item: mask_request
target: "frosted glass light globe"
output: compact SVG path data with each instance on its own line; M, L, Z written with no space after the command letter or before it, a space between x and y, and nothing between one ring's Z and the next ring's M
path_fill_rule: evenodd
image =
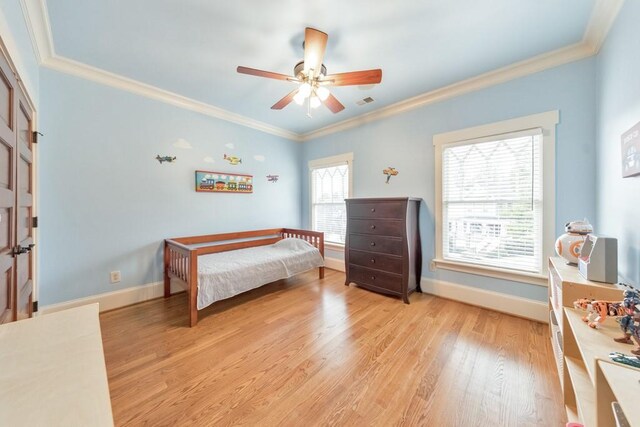
M321 86L316 89L316 93L318 97L319 97L321 101L325 101L328 97L330 94L330 92L326 87L322 86Z
M306 82L299 86L299 92L297 93L301 94L305 98L309 96L311 94L312 88L310 84Z
M299 92L293 98L297 105L303 105L304 101L305 101L306 97L303 93Z

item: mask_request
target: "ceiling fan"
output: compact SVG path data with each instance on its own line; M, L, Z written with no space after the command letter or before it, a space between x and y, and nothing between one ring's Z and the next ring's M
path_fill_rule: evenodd
M327 70L323 62L324 55L328 38L328 34L312 28L305 28L304 60L295 65L292 76L240 66L236 67L238 73L298 83L298 87L274 104L270 109L281 110L293 101L300 105L307 103L307 115L311 118L311 109L318 108L322 102L335 114L346 108L330 92L328 87L335 86L368 85L380 83L382 78L382 69L376 69L327 75Z

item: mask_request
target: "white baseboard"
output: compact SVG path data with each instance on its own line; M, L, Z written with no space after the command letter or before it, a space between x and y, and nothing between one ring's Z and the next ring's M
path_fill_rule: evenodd
M100 294L50 305L44 306L39 309L38 314L47 314L75 307L82 306L87 304L98 303L100 312L107 311L161 297L164 295L164 285L162 281L148 284ZM180 285L172 284L172 292L178 292L183 290Z
M538 321L544 323L548 323L548 308L545 303L515 296L423 277L420 282L423 292L448 299ZM163 296L163 282L157 282L144 285L73 300L41 307L38 314L46 314L93 303L98 303L100 312L114 309L142 302ZM325 267L344 272L345 268L343 259L325 258ZM172 292L178 292L182 290L178 284L172 284Z
M343 272L345 272L345 264L343 259L327 258L329 257L325 258L325 267L331 269Z
M464 303L537 321L544 323L548 323L549 316L547 304L534 300L462 285L453 283L421 277L421 287L423 292L444 298L458 301ZM325 258L325 266L331 269L343 272L345 271L344 259Z
M549 318L548 305L539 301L496 292L428 278L422 277L421 282L421 288L423 292L444 298L458 301L463 303L477 306L508 314L533 320L544 323L548 323Z

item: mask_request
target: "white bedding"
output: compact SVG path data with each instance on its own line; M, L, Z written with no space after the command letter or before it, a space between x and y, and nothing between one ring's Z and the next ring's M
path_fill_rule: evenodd
M318 249L304 240L295 238L288 238L271 245L243 249L200 256L198 260L198 293L197 308L201 309L215 302L261 286L274 281L290 277L313 268L324 266L324 261Z

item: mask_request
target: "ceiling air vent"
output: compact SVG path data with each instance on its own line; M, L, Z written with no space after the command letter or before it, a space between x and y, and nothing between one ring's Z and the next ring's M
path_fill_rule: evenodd
M361 106L367 104L374 102L374 99L370 97L366 97L361 100L357 101L356 104Z

